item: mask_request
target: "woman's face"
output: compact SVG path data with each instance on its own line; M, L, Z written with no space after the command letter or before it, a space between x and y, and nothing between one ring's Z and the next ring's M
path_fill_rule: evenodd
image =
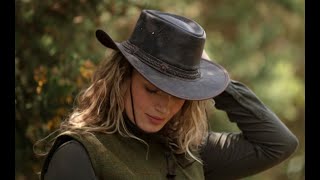
M152 84L136 71L134 70L132 77L132 94L134 110L135 118L136 123L139 128L146 132L151 133L157 132L162 129L167 122L179 111L184 104L185 100L172 96L162 91ZM130 120L134 123L130 93L130 86L125 95L125 110Z

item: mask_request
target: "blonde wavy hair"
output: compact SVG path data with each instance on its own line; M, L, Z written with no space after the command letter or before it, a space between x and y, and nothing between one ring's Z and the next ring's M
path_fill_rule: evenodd
M130 137L138 140L146 144L143 140L135 136L128 131L125 124L123 116L124 108L124 99L127 89L128 91L131 78L132 67L120 52L116 52L111 55L111 58L106 58L96 70L92 79L92 84L86 89L80 92L77 98L77 105L66 121L63 122L60 127L60 133L66 132L77 133L77 134L98 132L110 134L118 132L120 135ZM171 148L174 152L179 154L186 153L196 160L201 163L201 159L194 155L192 151L197 151L204 141L208 131L208 124L206 111L209 105L213 103L212 98L211 100L195 101L186 101L179 112L169 121L161 131L169 140Z

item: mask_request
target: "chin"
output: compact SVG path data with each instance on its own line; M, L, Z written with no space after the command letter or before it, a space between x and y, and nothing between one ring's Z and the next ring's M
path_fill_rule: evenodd
M163 128L161 127L146 127L141 130L145 131L147 133L154 133L158 132Z

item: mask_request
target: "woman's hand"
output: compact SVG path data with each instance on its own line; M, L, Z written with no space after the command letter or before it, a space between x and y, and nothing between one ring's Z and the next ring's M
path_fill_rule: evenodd
M207 51L203 50L202 57L203 58L209 60L210 60L210 58L206 52Z

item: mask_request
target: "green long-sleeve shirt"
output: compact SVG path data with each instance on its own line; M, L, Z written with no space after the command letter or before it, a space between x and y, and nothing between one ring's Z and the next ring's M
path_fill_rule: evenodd
M217 109L224 110L227 114L231 122L235 122L241 131L240 133L232 133L210 132L206 142L199 153L201 158L205 162L203 166L197 162L188 160L178 155L170 156L174 166L176 167L175 175L175 179L236 179L255 174L271 167L281 162L290 156L294 152L297 147L298 143L297 139L284 124L280 121L278 117L259 100L252 91L242 84L235 81L231 81L226 90L221 94L215 98ZM113 138L97 135L98 139L85 140L74 137L77 141L65 138L55 145L49 154L43 167L42 174L45 179L147 179L166 179L168 172L168 159L166 146L161 139L153 135L139 134L150 143L148 159L146 159L146 146L138 141L122 137L118 135L109 135ZM99 148L102 144L105 148ZM91 144L96 141L96 145Z

